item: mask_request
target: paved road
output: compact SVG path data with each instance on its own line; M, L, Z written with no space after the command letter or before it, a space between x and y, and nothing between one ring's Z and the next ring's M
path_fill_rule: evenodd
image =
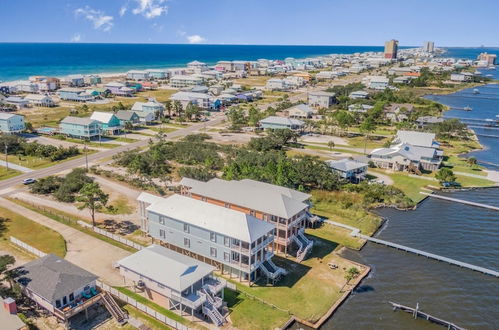
M62 171L71 169L85 165L85 156L65 162L60 163L50 167L22 174L12 178L0 181L0 190L8 188L20 183L23 179L30 178L38 179L47 176L56 174ZM89 163L113 156L121 152L132 149L145 146L148 144L149 139L139 141L111 149L88 155L88 161ZM226 116L218 116L218 117L207 122L192 125L167 134L167 139L172 139L184 136L192 133L205 127L216 125L220 123Z

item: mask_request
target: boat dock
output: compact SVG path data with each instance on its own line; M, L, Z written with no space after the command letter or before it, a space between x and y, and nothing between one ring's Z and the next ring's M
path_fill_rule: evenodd
M412 314L415 319L419 317L419 318L423 318L429 321L446 327L452 330L465 330L465 328L460 327L453 323L436 317L430 314L423 312L419 310L419 304L417 304L416 308L409 307L407 306L392 302L388 302L393 306L393 311L400 310Z
M480 203L453 198L424 192L420 192L420 194L426 195L432 197L455 202L472 206L484 208L496 211L499 211L499 207L494 206Z

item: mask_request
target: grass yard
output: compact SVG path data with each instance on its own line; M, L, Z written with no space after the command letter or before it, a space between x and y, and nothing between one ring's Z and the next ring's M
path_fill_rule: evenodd
M120 196L120 197L110 201L109 206L113 207L110 209L102 209L100 212L108 214L129 214L133 213L135 209L129 203L128 199L124 196Z
M30 122L34 128L37 128L45 126L54 127L58 127L59 121L70 114L70 107L53 107L51 108L35 108L25 111L24 110L22 114L26 116L26 122Z
M98 140L96 141L85 142L85 141L81 139L73 138L62 136L54 136L56 139L69 142L76 143L82 145L82 146L86 144L88 148L89 147L102 148L107 148L109 149L114 148L120 146L119 144L115 144L107 143L103 142L99 143Z
M366 146L367 149L373 149L382 147L385 142L388 141L388 138L383 138L375 136L371 136L367 141L366 145L365 137L359 136L357 137L345 138L345 139L350 147L358 148L362 148L362 149Z
M246 78L242 78L234 80L234 84L239 84L245 86L245 85L254 86L265 86L267 81L272 77L270 76L250 76Z
M137 93L136 96L140 97L143 99L138 101L146 101L148 97L149 98L154 98L159 102L166 102L174 93L178 92L178 90L170 89L161 89L157 90L150 90Z
M233 327L242 330L265 329L273 329L281 326L289 319L290 315L277 309L274 309L267 305L252 299L242 293L230 290L231 289L225 289L224 294L225 302L226 300L230 313L230 317Z
M399 173L395 173L391 174L385 172L383 173L389 176L393 179L394 183L393 185L401 190L410 198L417 203L424 199L427 196L420 194L420 191L425 191L422 188L428 185L432 185L434 186L438 185L438 181L431 181L426 179L422 179L408 176L409 175Z
M358 250L363 246L363 241L350 235L351 231L347 229L336 226L329 224L325 223L319 228L314 229L308 228L306 231L307 234L319 237L353 249Z
M148 126L148 130L149 129L155 132L167 134L175 131L179 128L171 127L162 127L159 125L157 126ZM172 124L165 124L169 126Z
M348 268L354 265L349 261L338 256L333 253L338 244L315 236L309 236L314 240L315 244L309 257L300 264L291 259L287 259L277 256L273 260L277 265L286 269L290 273L273 286L266 286L265 280L251 287L236 283L239 290L261 299L269 304L273 304L281 309L286 310L300 318L314 322L326 313L329 309L341 296L340 291L345 282L343 267ZM260 307L254 307L243 304L241 308L254 309L257 313L246 315L247 319L255 318L262 319L266 329L273 329L280 326L287 317L283 316L287 313L279 314L268 305L269 311L263 312ZM328 265L329 261L339 266L337 270L331 270Z
M447 158L443 163L443 165L450 168L455 172L462 172L477 175L487 176L487 172L483 171L483 167L479 165L475 165L471 166L467 163L466 159L462 158L459 157L455 155L452 155L447 157Z
M354 154L362 155L363 153L356 151L348 149L338 148L334 148L330 149L330 148L325 146L311 145L305 145L305 149L320 150L322 150L332 152L338 152Z
M339 222L359 229L364 235L372 235L379 227L382 221L379 217L365 210L363 206L358 203L360 197L358 194L339 191L330 192L316 191L312 191L313 208L311 209L312 213L331 219L333 221Z
M496 184L494 182L484 178L483 179L479 178L472 177L456 174L457 180L455 180L459 183L464 187L488 187L493 186Z
M63 237L55 231L49 228L32 221L27 218L8 209L0 207L0 216L9 220L0 225L6 227L6 230L3 232L2 245L8 244L8 237L12 236L46 253L52 253L61 257L64 257L66 253L66 243Z
M34 169L40 169L44 168L68 161L74 159L79 158L84 156L83 150L81 154L58 161L51 161L50 159L46 158L32 156L12 155L8 155L8 159L9 163L16 164L27 168ZM87 154L91 154L97 151L89 149ZM0 172L0 179L1 177L1 170ZM1 159L5 159L4 157Z
M6 167L2 166L0 166L0 180L3 180L11 178L21 174L21 172L16 170L10 169L11 168L7 169Z

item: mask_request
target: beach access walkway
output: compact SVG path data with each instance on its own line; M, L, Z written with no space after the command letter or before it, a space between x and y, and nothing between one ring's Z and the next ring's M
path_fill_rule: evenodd
M424 192L420 192L420 195L421 194L431 197L445 200L459 203L469 205L471 206L484 208L496 211L499 211L499 207L480 203L454 198Z

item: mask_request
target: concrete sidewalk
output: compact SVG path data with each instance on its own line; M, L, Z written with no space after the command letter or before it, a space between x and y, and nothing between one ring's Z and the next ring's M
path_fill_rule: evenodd
M11 170L12 169L25 173L33 172L35 170L28 168L24 167L10 162L9 161L8 166ZM0 160L0 166L2 166L7 167L7 163L3 160Z
M0 197L0 204L12 211L22 215L29 219L54 230L61 234L66 241L67 249L65 259L99 276L103 281L112 286L123 285L123 280L118 271L112 264L132 253L105 242L99 239L88 235L78 230L63 224L8 200Z

